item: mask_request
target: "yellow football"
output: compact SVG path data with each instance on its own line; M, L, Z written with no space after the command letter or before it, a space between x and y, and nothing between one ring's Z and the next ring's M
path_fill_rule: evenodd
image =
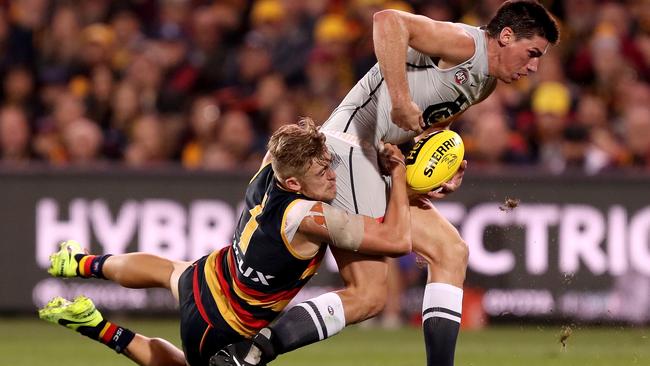
M442 130L434 132L419 140L413 147L406 157L406 180L409 186L415 191L421 193L425 193L435 189L452 178L459 168L464 157L464 147L462 139L456 132L449 130Z

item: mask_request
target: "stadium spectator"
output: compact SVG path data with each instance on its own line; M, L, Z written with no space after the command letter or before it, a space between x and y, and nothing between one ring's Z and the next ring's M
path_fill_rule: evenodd
M77 6L80 11L81 18L85 24L91 24L100 22L105 21L111 9L111 0L99 0L97 1L81 1L79 5Z
M217 143L212 143L206 147L204 153L203 153L200 167L205 170L218 171L235 171L239 166L240 162L236 160L232 153L224 146Z
M33 155L30 146L30 139L31 133L29 124L25 112L20 108L16 106L5 106L0 111L0 162L4 165L10 165L14 166L19 165L26 166Z
M355 0L350 2L348 9L350 19L349 30L352 36L351 54L354 70L354 76L356 80L360 79L376 62L372 37L372 18L374 13L383 10L383 0Z
M350 47L354 35L351 31L349 22L343 15L335 14L326 14L319 19L315 26L314 33L314 47L319 49L325 54L332 58L331 62L335 64L335 78L340 88L347 90L354 85L355 79L355 75L352 63L351 51Z
M292 100L284 100L274 106L269 117L268 128L271 134L276 131L282 126L289 123L292 121L297 120L299 116L297 104ZM320 123L319 119L314 121L318 124ZM305 112L301 114L309 114Z
M627 156L626 150L622 145L616 135L609 117L607 109L602 99L596 95L585 93L578 102L573 122L583 127L588 131L592 145L588 158L587 166L587 171L594 173L606 168L622 164L626 160Z
M187 107L186 105L196 82L198 72L194 66L190 62L188 53L189 43L187 38L183 31L177 25L168 25L160 28L158 37L152 45L152 51L161 68L162 80L160 85L160 89L159 99L157 103L157 110L162 113L178 113Z
M433 0L419 3L418 12L419 13L433 19L436 19L442 21L456 21L459 17L459 4L456 2L451 2L443 0Z
M69 124L85 115L85 107L81 99L77 96L70 92L65 92L54 99L53 110L51 114L37 121L36 134L34 141L34 149L36 154L45 161L49 162L55 165L63 165L67 160L65 149L62 139L63 132Z
M233 110L224 113L219 123L219 127L216 141L229 155L233 161L237 162L240 168L251 169L259 165L263 156L261 151L255 151L257 136L253 128L252 122L250 118L246 113L237 110Z
M134 85L126 81L123 81L115 87L111 100L112 108L109 122L104 131L104 154L107 158L112 160L121 161L129 139L129 134L136 119L142 111L140 97Z
M113 60L115 41L115 34L112 28L106 24L102 23L96 23L87 26L82 31L82 40L81 49L79 53L80 57L80 72L85 74L94 67L100 65L111 65Z
M608 101L612 113L619 115L623 113L627 109L635 106L644 105L650 105L650 85L636 78L623 79L620 83L617 84L612 96Z
M262 78L272 72L271 55L260 38L253 33L247 36L243 44L237 50L234 57L229 58L225 65L224 77L224 84L225 88L220 89L217 94L221 104L228 108L246 108L250 98L253 94L258 83Z
M476 163L478 167L489 167L493 168L503 166L503 164L521 164L526 163L528 158L525 144L519 135L515 134L510 128L504 114L496 112L489 112L480 115L480 120L467 124L471 131L467 138L463 137L466 145L468 159L471 160L473 165Z
M248 112L254 122L253 127L257 133L266 133L269 119L271 115L273 108L288 97L289 93L284 77L277 73L272 73L259 80L247 106Z
M278 72L292 83L299 82L302 78L302 70L307 59L311 43L311 26L308 19L303 19L300 12L293 12L289 13L284 2L279 0L255 0L250 15L251 30L247 36L256 37L269 52L274 71Z
M60 5L55 7L52 17L50 26L50 30L42 35L39 45L41 55L39 65L40 68L61 69L70 69L70 73L78 67L81 44L80 40L82 27L78 9L73 6L65 5Z
M303 113L312 117L318 123L324 122L343 97L345 92L338 76L339 71L335 57L323 49L315 48L311 52L306 69L306 82L301 91L297 96L298 102L301 106Z
M632 106L624 112L622 125L624 133L623 136L626 148L628 147L630 155L630 165L641 168L646 168L650 167L650 108L646 105Z
M196 7L191 15L190 34L193 47L189 52L191 61L198 71L196 83L197 91L202 92L208 92L224 85L226 77L225 65L229 53L234 51L226 43L227 26L220 24L225 20L231 27L236 28L240 19L235 9L229 4L214 4L220 8L202 7Z
M119 72L124 71L132 60L132 54L143 45L145 38L142 28L142 22L133 11L127 8L123 8L116 11L110 20L110 24L115 34L114 55L112 61L112 67L114 71Z
M33 1L11 1L7 9L7 15L9 19L9 30L5 50L8 64L13 64L17 63L29 66L34 66L40 52L37 46L36 37L36 33L46 25L48 1L44 0L35 0Z
M144 112L154 113L158 111L161 89L163 81L163 70L151 43L147 43L140 53L134 54L133 60L126 71L126 79L132 83L137 92L140 105Z
M7 71L3 80L2 99L4 104L16 106L22 108L27 114L32 119L40 113L40 106L37 99L35 82L33 73L29 69L22 65L12 65Z
M62 140L66 155L66 164L71 166L84 167L91 167L103 160L101 155L103 142L103 137L101 129L94 121L84 118L80 118L73 121L64 128L62 135Z
M182 149L181 157L183 166L187 168L197 168L201 166L207 149L216 142L218 123L221 115L221 111L214 98L210 96L200 96L195 99L190 110L189 117L189 129L187 138Z
M571 106L571 96L567 87L560 83L554 82L546 82L539 85L533 93L531 102L535 120L533 140L531 146L534 161L539 165L555 173L559 173L563 171L564 167L564 157L562 152L563 132L566 127Z
M9 37L10 33L10 26L8 17L6 9L0 7L0 51L2 51L2 55L0 55L0 70L4 71L4 69L8 64L9 59L8 58L9 55L6 54L7 45L7 41Z
M88 81L88 89L85 97L86 115L91 119L97 122L104 129L109 127L112 109L112 97L115 86L115 82L112 71L107 65L100 65L93 68L90 73L90 78Z
M634 31L633 29L634 23L632 14L625 4L618 2L609 1L599 5L598 23L597 30L600 25L610 25L613 29L619 41L621 52L629 66L639 75L643 78L647 78L649 65L645 63L642 55L637 45L634 40Z
M567 39L563 41L561 47L567 50L576 50L578 46L588 39L597 21L598 4L598 0L564 0L561 5L565 20L564 25L566 28Z
M561 148L561 152L563 157L562 164L562 171L584 171L591 170L588 172L593 173L597 171L598 167L592 168L588 167L588 157L591 144L588 130L585 126L576 124L570 124L565 127L563 131L563 138Z
M125 160L128 165L135 167L140 167L155 166L165 162L168 146L165 141L165 128L159 116L152 114L145 114L136 119L132 127L128 145L125 151Z

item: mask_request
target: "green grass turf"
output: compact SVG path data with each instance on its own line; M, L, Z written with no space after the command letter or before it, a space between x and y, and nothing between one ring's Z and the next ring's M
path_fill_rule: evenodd
M456 365L461 366L555 365L559 366L572 365L606 366L650 365L650 328L574 328L564 349L559 342L560 326L534 326L510 327L493 327L480 331L463 331L459 340ZM106 348L68 330L33 319L0 318L0 366L59 366L107 366L132 365L129 361ZM352 327L334 338L281 357L274 364L280 366L318 366L425 365L422 335L418 328L409 328L393 331ZM177 321L164 319L158 320L115 319L119 323L146 335L163 337L179 345Z

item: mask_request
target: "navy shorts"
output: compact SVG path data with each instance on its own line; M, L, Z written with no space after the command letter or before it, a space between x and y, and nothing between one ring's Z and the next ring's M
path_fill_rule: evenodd
M230 327L222 317L215 315L220 313L214 310L207 312L202 304L214 304L210 301L202 301L203 298L211 296L210 292L201 294L201 285L204 280L202 269L208 256L205 256L187 268L179 278L179 295L181 322L181 338L186 359L191 366L207 366L211 356L229 344L241 341L246 339Z

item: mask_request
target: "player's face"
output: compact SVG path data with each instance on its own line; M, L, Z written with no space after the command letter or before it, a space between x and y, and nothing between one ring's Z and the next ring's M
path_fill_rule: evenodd
M328 152L324 160L314 160L305 174L300 180L301 188L300 190L302 194L312 199L325 202L330 202L336 197L336 175L331 166L331 156Z
M530 74L537 71L539 65L540 57L545 53L549 43L545 38L535 36L529 39L525 38L516 39L509 42L501 49L499 68L496 77L506 83L510 83Z

